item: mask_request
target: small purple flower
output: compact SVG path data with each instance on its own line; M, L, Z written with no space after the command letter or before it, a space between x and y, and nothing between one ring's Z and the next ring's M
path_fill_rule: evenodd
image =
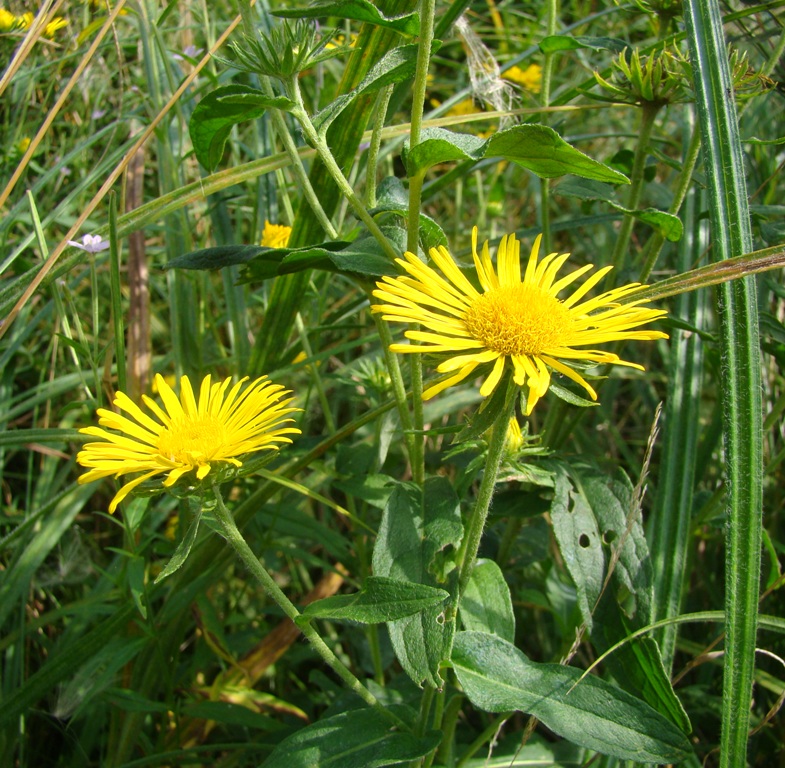
M196 48L196 46L191 44L191 45L186 46L182 53L182 55L178 53L173 54L172 58L177 61L182 61L186 58L191 59L195 59L205 50L202 48Z
M92 235L88 234L83 236L82 243L68 239L68 244L90 253L96 253L106 250L110 247L110 243L108 241L104 241L100 235Z

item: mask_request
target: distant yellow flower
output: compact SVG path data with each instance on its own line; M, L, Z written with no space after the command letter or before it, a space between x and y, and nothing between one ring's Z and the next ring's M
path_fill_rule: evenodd
M90 470L78 478L81 484L111 476L138 475L119 490L110 504L109 511L114 512L120 502L138 485L158 475L167 474L161 489L172 487L184 474L195 472L194 481L201 481L213 470L242 465L239 457L261 450L278 450L278 443L292 443L289 434L301 434L298 428L281 426L292 421L287 415L299 409L288 406L292 402L291 393L261 377L244 387L247 377L230 387L231 378L213 384L209 375L202 381L197 403L189 378L181 377L179 399L159 373L155 381L164 408L148 396L141 398L152 416L144 411L124 393L118 392L113 403L116 407L128 414L130 418L106 409L98 409L99 424L116 432L92 426L79 431L84 434L99 438L101 442L87 443L77 455L77 462Z
M287 246L292 229L290 226L272 224L266 219L262 235L261 244L263 246L273 248L284 248Z
M35 19L33 12L26 12L21 17L17 17L17 21L18 25L21 29L28 29Z
M17 26L17 20L16 16L5 8L0 8L0 31L9 31Z
M15 143L15 147L19 154L24 154L30 146L31 141L30 137L24 137Z
M594 401L598 396L589 384L566 360L592 365L603 363L642 368L619 358L616 354L582 347L620 340L668 338L662 331L629 330L665 316L664 311L641 307L645 300L618 302L645 287L635 283L612 289L591 299L580 301L612 268L600 268L567 298L557 299L559 293L594 267L587 264L555 282L556 274L570 255L554 253L537 262L541 237L537 236L522 278L520 260L520 245L514 234L503 237L498 247L496 270L491 260L487 242L478 256L476 226L472 233L473 257L481 292L462 274L446 247L431 248L430 256L441 274L410 252L396 262L409 274L403 276L382 278L373 294L382 303L371 307L388 321L423 325L427 330L406 330L405 337L421 344L394 344L389 348L396 353L435 353L449 356L436 367L438 372L453 374L428 387L423 394L424 400L469 377L478 368L490 371L479 392L485 397L491 394L499 382L509 359L516 385L528 387L526 415L551 386L551 368L581 385Z
M517 66L510 67L503 75L504 78L521 86L526 90L535 93L541 92L542 68L539 64L531 64L524 70Z
M56 31L68 25L68 21L62 17L56 17L47 24L44 30L44 34L46 37L53 38Z

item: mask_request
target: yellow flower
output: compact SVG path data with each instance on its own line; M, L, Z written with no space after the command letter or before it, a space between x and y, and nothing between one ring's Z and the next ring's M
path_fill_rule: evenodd
M44 30L44 34L46 37L53 38L56 31L68 25L68 21L62 17L56 17L47 24Z
M520 451L524 444L524 438L519 424L516 417L512 416L509 421L506 437L505 446L506 450L511 454L516 454Z
M77 462L90 470L78 478L81 484L111 476L142 473L123 486L112 500L108 510L113 513L120 502L138 485L158 475L167 474L161 489L171 487L186 473L195 472L195 480L201 481L214 469L228 466L241 467L240 456L262 450L278 450L276 443L292 443L287 434L301 434L299 429L282 425L294 419L284 417L299 409L288 406L293 400L282 386L273 384L265 377L258 378L242 389L247 377L230 387L231 378L213 384L209 375L202 381L197 403L189 378L185 375L180 380L180 399L159 373L155 382L164 407L145 395L143 401L152 416L144 411L124 393L118 392L113 403L125 416L106 409L98 409L99 424L118 433L94 426L81 429L81 433L99 438L102 442L87 443L77 455Z
M542 67L537 64L531 64L525 70L521 70L519 66L514 66L508 69L503 75L504 78L520 85L525 89L533 93L538 93L541 91Z
M491 260L487 241L478 256L476 226L472 233L473 258L481 290L477 290L457 266L446 247L432 248L430 255L441 274L408 251L397 263L409 274L383 278L372 295L384 303L371 307L388 321L421 324L428 330L407 330L404 336L420 344L394 344L389 348L396 353L435 353L449 356L436 367L438 372L453 374L428 387L423 394L424 400L467 378L479 367L490 371L479 392L485 397L491 394L501 379L508 360L511 365L515 384L528 387L526 416L550 387L552 369L580 384L594 401L597 397L594 390L567 360L592 365L603 363L642 368L636 364L623 361L614 353L584 347L619 340L668 338L662 331L629 330L665 316L664 311L641 307L645 300L618 303L644 287L635 282L584 300L584 296L610 271L611 267L600 268L569 296L560 300L557 295L594 267L588 264L555 281L555 277L570 255L553 253L538 262L540 236L535 240L525 271L521 274L520 245L514 234L503 237L498 247L496 270Z
M8 31L14 28L17 23L16 16L5 8L0 8L0 31Z
M266 247L275 248L285 248L288 243L292 228L288 226L271 224L268 220L265 220L264 230L262 234L261 245Z
M18 26L22 29L28 29L33 22L35 18L33 12L26 12L21 16L17 18L17 22Z

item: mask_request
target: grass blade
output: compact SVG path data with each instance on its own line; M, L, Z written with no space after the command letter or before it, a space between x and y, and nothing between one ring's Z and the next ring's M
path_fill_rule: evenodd
M727 767L745 765L751 694L754 671L762 532L762 419L760 358L755 283L750 277L720 287L721 347L725 388L723 393L727 495L725 608L727 637L725 646L720 766ZM710 213L715 259L723 260L752 250L752 239L735 103L718 0L688 0L684 4L700 125L703 139L705 169L710 200Z

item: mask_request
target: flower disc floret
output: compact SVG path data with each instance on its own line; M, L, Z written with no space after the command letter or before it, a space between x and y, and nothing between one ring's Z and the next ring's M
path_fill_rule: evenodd
M665 312L642 306L646 300L628 300L645 286L635 283L612 289L593 298L584 298L612 267L600 268L564 299L559 294L594 268L588 264L557 280L557 274L570 255L553 253L539 260L540 236L535 241L523 274L520 261L520 243L514 235L502 237L493 265L487 241L478 254L476 227L472 233L472 251L479 291L460 269L444 246L430 250L435 269L408 251L397 263L406 274L381 280L373 294L380 303L371 307L388 321L420 325L426 329L408 329L404 335L417 344L392 344L390 350L400 353L437 353L442 359L436 370L449 375L426 388L422 396L426 399L468 378L477 370L488 374L479 391L484 396L491 395L509 366L516 384L528 388L526 411L528 415L550 386L552 369L582 386L594 401L597 393L575 368L605 363L641 368L638 364L623 361L614 353L588 348L601 343L631 339L648 340L668 337L660 331L632 330L665 316Z
M284 425L293 421L288 415L299 409L290 406L292 393L262 377L245 386L247 377L231 386L231 378L213 384L210 374L202 381L197 400L188 376L181 377L179 398L160 374L154 379L162 404L147 396L142 398L146 411L123 392L117 393L113 403L120 413L106 409L98 409L100 427L90 426L79 431L84 434L99 438L100 442L87 443L77 455L77 462L89 470L78 479L82 484L110 476L135 475L133 479L123 485L110 503L109 511L114 512L120 502L135 488L146 481L163 474L162 489L173 487L184 476L192 484L226 468L242 466L241 457L262 450L278 450L279 444L292 442L288 435L301 433L299 429Z

